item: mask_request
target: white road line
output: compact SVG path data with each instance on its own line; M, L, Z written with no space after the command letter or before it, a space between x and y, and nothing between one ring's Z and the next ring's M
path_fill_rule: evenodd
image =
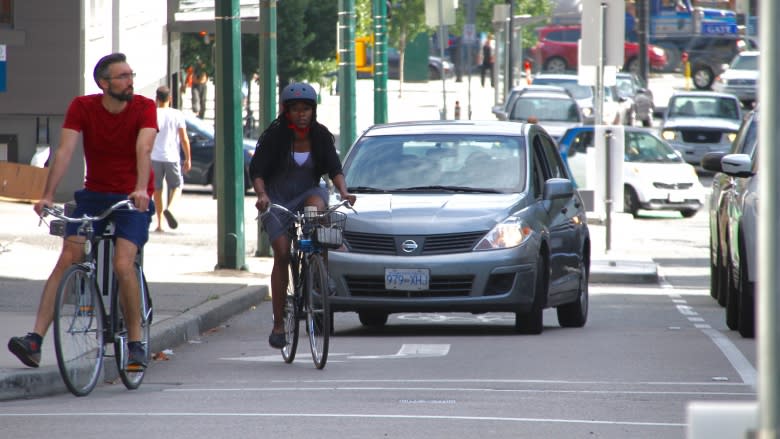
M365 419L406 419L429 420L449 420L493 422L544 423L606 425L638 426L651 427L672 427L681 428L685 427L686 423L603 420L545 418L536 418L485 416L452 416L418 415L359 414L335 413L227 413L171 412L167 413L151 412L128 413L124 412L88 413L82 412L78 413L0 413L0 418L5 417L145 417L169 418L182 417L196 417L201 418L210 417L261 418L288 417L295 418L307 417L312 418L335 418L342 419L346 418Z
M348 359L382 359L405 358L424 358L446 356L448 353L450 348L450 344L403 344L397 353L388 355L376 355L354 356L349 356Z
M702 332L707 335L726 357L740 376L743 382L755 389L756 387L757 374L756 370L745 357L727 337L719 331L712 329L702 329Z

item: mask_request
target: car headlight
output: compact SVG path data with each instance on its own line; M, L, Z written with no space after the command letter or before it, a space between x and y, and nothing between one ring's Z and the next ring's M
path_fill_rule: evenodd
M511 217L498 224L483 237L475 247L475 250L482 250L505 249L519 246L530 237L532 230L524 221L516 217Z
M590 117L593 113L593 109L590 107L585 107L581 110L584 117Z
M662 136L665 140L670 141L675 139L676 135L675 131L671 130L665 130L662 132Z
M736 138L737 137L737 133L732 133L734 132L727 134L727 139L728 137L729 142L733 142Z

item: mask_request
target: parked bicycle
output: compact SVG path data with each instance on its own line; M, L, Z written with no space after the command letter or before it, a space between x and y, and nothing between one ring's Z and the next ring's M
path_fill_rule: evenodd
M346 214L336 210L342 206L353 209L346 199L324 211L310 210L308 205L303 212L292 212L280 204L272 204L260 216L273 215L284 224L291 224L288 229L291 245L287 294L285 305L285 334L286 344L281 350L284 361L289 364L294 361L298 344L300 320L305 320L313 361L317 369L324 368L327 361L330 335L333 326L328 297L332 292L324 256L327 248L341 248L343 228L346 221Z
M85 237L84 248L85 259L69 267L64 273L57 290L54 319L54 339L58 368L67 388L76 396L85 396L93 390L100 376L104 357L114 356L120 378L127 389L137 389L144 378L144 370L128 370L127 328L119 297L118 281L113 270L114 224L109 220L104 232L99 235L95 234L94 223L105 219L118 208L135 209L131 200L123 200L113 205L98 216L71 217L61 207L44 207L43 214L57 217L49 225L51 235L64 236L65 223L80 223L78 234ZM152 304L142 266L142 254L140 250L134 265L141 292L141 324L142 342L146 349L146 364L150 359L150 329L152 321ZM113 344L113 353L107 353L105 344Z

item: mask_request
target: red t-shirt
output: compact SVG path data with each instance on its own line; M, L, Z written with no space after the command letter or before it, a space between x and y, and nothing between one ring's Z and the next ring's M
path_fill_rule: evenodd
M68 108L63 126L82 133L86 166L85 188L92 191L127 194L134 192L137 180L136 143L140 129L146 128L158 129L155 102L143 96L135 95L122 112L115 114L108 112L101 104L102 94L75 97ZM151 171L147 191L151 197L154 190L154 179Z

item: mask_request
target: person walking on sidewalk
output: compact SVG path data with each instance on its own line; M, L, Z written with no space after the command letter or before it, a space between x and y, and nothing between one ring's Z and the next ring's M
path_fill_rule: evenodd
M495 46L493 34L489 34L482 47L481 81L481 86L484 88L486 72L490 71L490 79L491 87L494 87L494 70L495 54L494 56Z
M196 70L196 74L193 80L192 89L192 110L200 119L204 119L206 107L208 74L206 72L204 67L201 64Z
M250 174L257 196L256 207L261 212L267 210L270 203L280 204L292 211L300 211L305 206L314 206L321 211L326 209L328 202L328 190L320 186L321 175L327 173L341 197L354 205L356 197L347 190L340 160L336 150L334 137L328 128L316 121L317 94L308 83L292 83L284 88L281 94L282 112L266 129L259 138L255 153L250 164ZM288 225L280 223L277 218L268 215L262 217L263 227L270 240L274 257L271 279L272 302L274 321L273 329L269 337L269 344L275 348L285 347L284 320L284 306L288 280L288 263L290 255L290 243L287 233Z
M34 204L34 211L40 216L44 206L52 206L56 188L67 171L81 132L86 170L84 188L75 193L76 206L73 216L96 215L122 199L131 199L137 211L123 210L114 212L111 217L115 224L116 241L113 262L119 285L121 300L129 335L129 353L128 370L139 370L146 367L145 347L141 344L140 289L135 274L134 263L136 255L148 239L148 231L155 205L150 199L154 190L150 156L157 130L157 121L154 101L133 93L134 74L122 53L113 53L100 59L94 68L93 78L103 93L76 97L72 100L66 112L60 138L41 199ZM10 338L8 349L27 366L38 367L41 359L41 343L53 320L57 288L65 270L84 257L84 237L77 234L79 224L67 224L61 254L43 289L33 329L27 336ZM95 234L100 235L107 224L106 220L95 223Z
M154 146L151 154L152 166L155 178L154 202L156 206L157 226L156 231L163 232L162 223L163 214L170 229L178 228L178 223L171 210L175 200L180 196L183 183L183 173L187 173L191 168L191 154L190 145L186 130L186 125L183 113L177 109L170 107L171 95L169 87L161 86L156 90L157 120L159 131L154 142ZM167 202L164 207L162 199L163 187L163 180L167 188ZM180 149L184 154L184 162L180 158Z

